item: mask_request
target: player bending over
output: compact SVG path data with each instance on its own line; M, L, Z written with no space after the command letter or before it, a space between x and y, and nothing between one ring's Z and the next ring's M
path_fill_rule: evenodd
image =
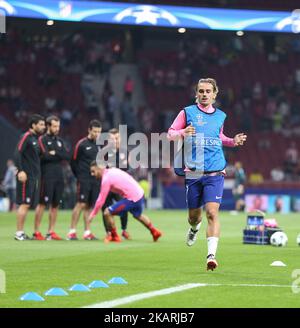
M116 226L113 217L115 215L121 215L124 211L128 211L150 231L153 237L153 241L157 241L162 234L159 230L154 227L148 217L143 214L144 196L143 190L135 180L127 173L117 168L107 168L103 165L98 166L96 161L93 161L90 166L91 175L98 179L102 179L100 192L94 208L89 217L90 222L95 217L104 204L109 192L113 192L122 196L123 199L108 207L104 211L104 218L110 234L105 238L104 242L120 242L121 238L117 233Z

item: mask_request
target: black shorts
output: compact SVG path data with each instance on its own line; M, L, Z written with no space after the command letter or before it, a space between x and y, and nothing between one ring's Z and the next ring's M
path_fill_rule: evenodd
M35 179L29 177L26 182L22 183L21 182L17 180L17 184L16 201L18 205L25 204L29 205L33 208L35 208L38 202L39 198L39 179Z
M45 205L50 205L54 207L58 207L62 202L63 193L64 189L64 183L62 179L58 180L54 179L48 179L42 178L41 182L40 195L39 203Z
M77 202L86 203L89 207L93 207L95 204L100 192L100 181L82 180L78 180L77 185Z

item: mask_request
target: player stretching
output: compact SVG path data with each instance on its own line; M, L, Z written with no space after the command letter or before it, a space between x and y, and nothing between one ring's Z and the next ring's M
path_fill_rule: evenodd
M30 207L34 207L37 205L40 180L40 150L38 142L38 136L44 133L45 127L45 123L44 119L41 115L35 114L30 118L29 125L29 130L24 134L22 136L17 146L16 153L17 183L17 203L19 206L17 212L17 231L15 235L16 240L22 241L30 239L24 232L24 225L27 214Z
M86 240L94 240L97 238L90 232L90 222L88 222L91 207L93 207L98 195L100 186L100 182L90 175L90 165L93 160L95 160L98 152L98 148L96 142L101 132L101 123L97 120L92 120L89 125L88 132L88 136L78 141L75 148L71 161L71 167L74 174L77 179L77 202L73 210L72 215L71 227L67 237L68 240L77 240L76 228L78 223L81 212L83 211L85 227L84 238Z
M38 240L44 240L45 238L40 231L40 226L43 214L46 206L49 205L49 225L48 232L46 236L46 240L59 240L63 239L54 232L57 217L58 207L61 202L63 193L64 185L63 172L61 163L65 160L70 160L70 155L64 145L64 141L58 136L60 129L60 121L58 117L51 115L46 119L47 133L44 135L39 137L39 143L41 151L41 170L42 176L41 181L40 200L35 212L35 231L33 235L33 239Z
M226 163L222 147L222 145L230 147L241 145L246 141L247 136L242 133L237 135L233 138L226 137L223 133L223 126L226 116L224 112L212 106L215 101L218 91L216 80L209 78L199 80L196 91L196 104L187 107L179 113L168 131L169 139L174 140L184 137L185 141L185 145L190 151L190 156L186 156L185 161L185 174L186 196L188 211L188 220L190 226L187 236L187 245L191 246L195 243L197 234L201 225L201 207L205 206L206 214L208 225L206 234L208 247L207 264L207 270L213 270L219 265L215 259L220 233L220 225L218 215L222 197ZM200 140L200 148L195 140Z
M94 208L90 215L90 221L95 217L104 204L107 197L110 191L121 195L123 199L108 207L104 211L104 216L108 229L110 232L110 238L105 238L106 242L112 241L115 242L120 242L121 238L117 233L115 223L113 217L115 215L121 215L123 211L128 211L150 231L153 237L153 241L157 241L160 236L162 235L160 231L154 227L148 217L143 214L144 196L144 192L137 182L127 173L117 168L107 168L103 165L97 165L96 161L93 161L90 167L91 175L98 179L102 179L101 186L101 191L97 200Z

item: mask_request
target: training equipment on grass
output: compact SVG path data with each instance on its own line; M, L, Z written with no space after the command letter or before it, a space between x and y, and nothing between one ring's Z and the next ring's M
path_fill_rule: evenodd
M20 297L20 300L23 301L45 301L45 299L38 294L34 292L29 292Z
M265 245L269 243L268 240L268 236L265 230L264 223L264 215L261 214L257 215L249 214L247 217L246 227L243 231L243 243L246 244L256 244Z
M108 288L109 286L104 282L100 280L96 280L92 282L87 286L90 288Z
M128 284L128 282L121 277L114 277L107 283L112 284Z
M270 219L265 219L265 213L257 210L258 214L249 213L247 217L247 221L245 229L243 231L243 244L251 244L266 245L271 243L270 240L272 236L275 232L282 232L282 229L279 228L275 218Z
M274 246L282 247L280 246L286 246L288 239L287 235L283 232L282 231L278 231L278 232L273 233L270 239L270 243Z
M91 290L88 287L83 284L76 284L69 288L70 291L77 291L84 292L88 292Z
M64 289L55 287L53 288L52 288L47 291L46 291L44 295L49 296L67 296L69 295Z

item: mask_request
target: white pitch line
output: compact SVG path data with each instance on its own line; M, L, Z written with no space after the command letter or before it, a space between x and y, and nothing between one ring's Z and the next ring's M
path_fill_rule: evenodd
M266 287L283 288L292 288L292 285L286 285L268 284L221 284L218 286L223 286L240 287ZM210 286L210 284L206 284L209 286Z
M142 300L158 296L171 294L174 293L179 292L190 289L200 287L217 287L221 286L238 287L262 287L285 288L292 288L292 285L262 284L216 284L210 283L212 284L206 283L189 283L191 284L186 284L174 287L159 290L143 293L133 295L108 301L106 301L83 307L86 308L113 308L118 306L123 305Z
M163 289L134 295L113 300L99 303L88 306L85 307L88 308L111 308L122 305L130 303L137 301L146 299L158 296L171 294L174 293L198 287L202 287L206 286L206 284L198 283L189 283L191 284L180 285L180 286Z

